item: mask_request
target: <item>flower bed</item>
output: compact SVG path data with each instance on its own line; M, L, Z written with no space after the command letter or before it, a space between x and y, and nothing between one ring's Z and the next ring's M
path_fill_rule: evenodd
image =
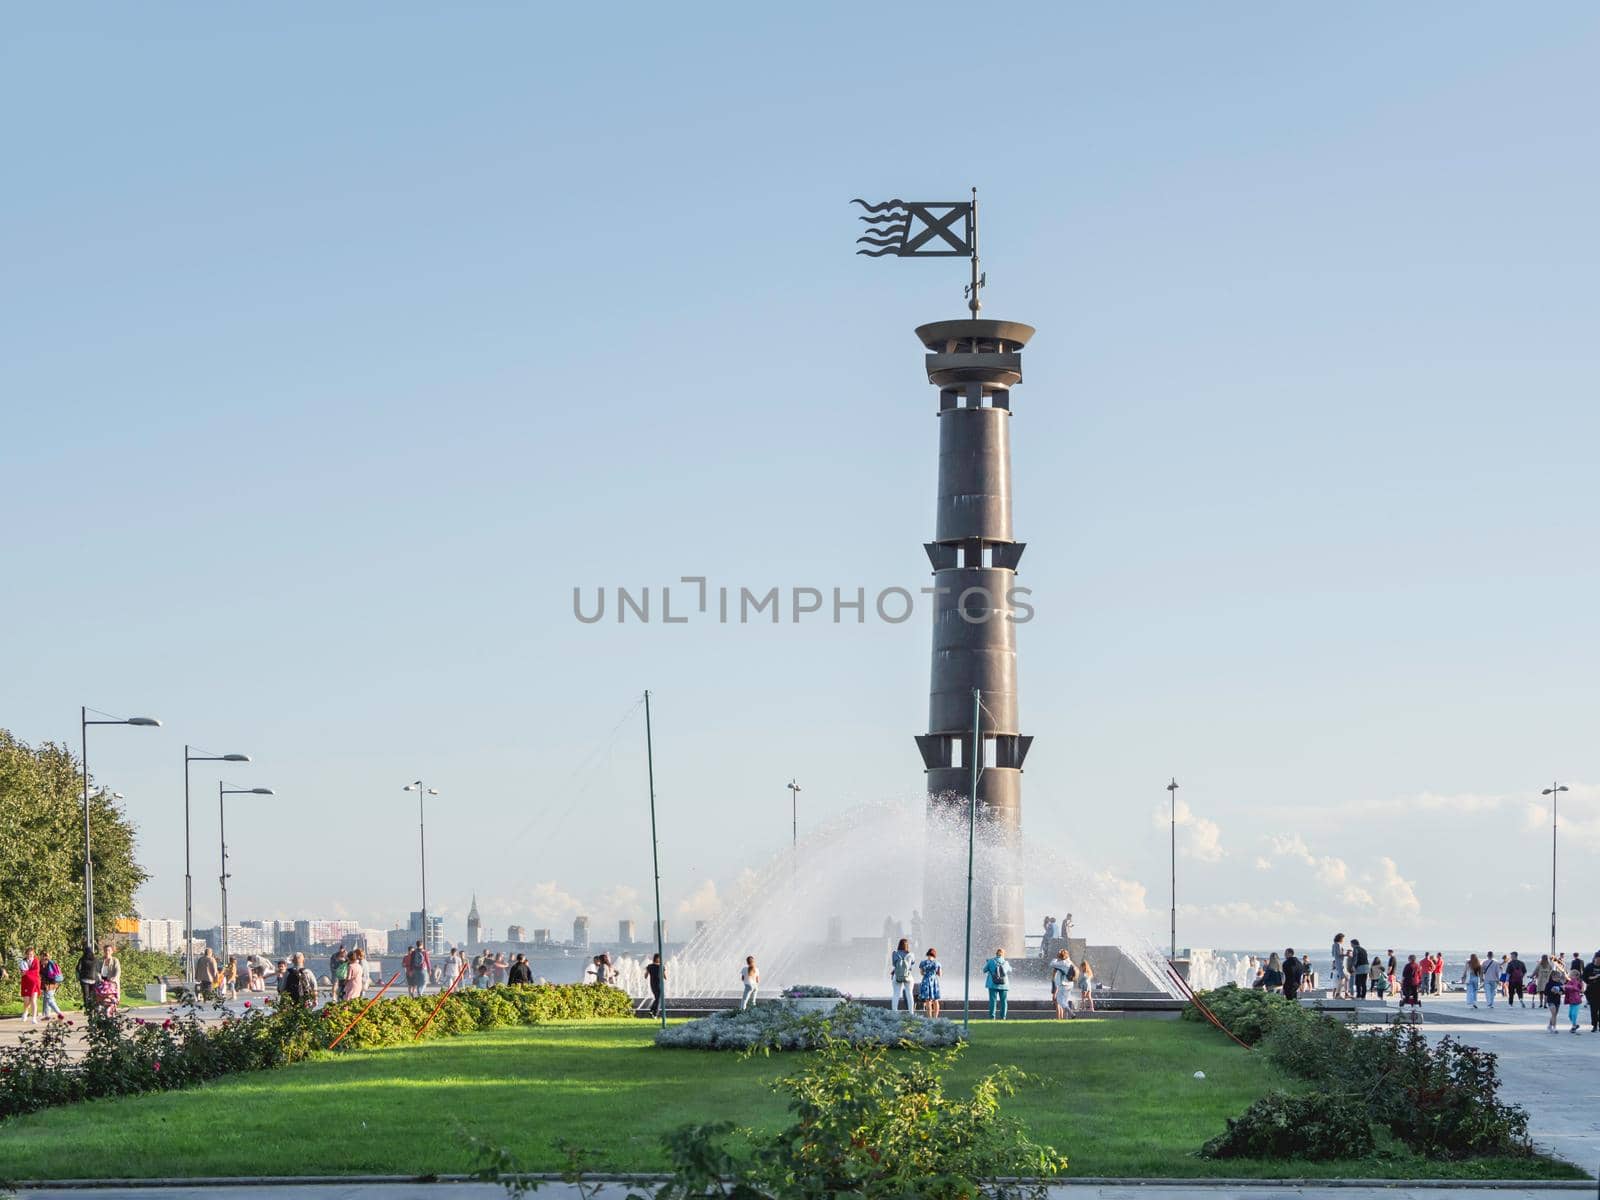
M319 1011L289 1006L254 1008L206 1025L192 1016L89 1018L87 1053L79 1064L69 1060L66 1043L74 1022L51 1022L13 1047L0 1048L0 1119L46 1107L93 1098L184 1088L229 1074L285 1066L325 1050L370 1002L370 1011L339 1044L336 1050L402 1045L414 1040L436 1005L439 1012L423 1036L429 1038L558 1020L622 1018L632 1014L632 1000L621 990L588 985L495 987L456 993L443 1000L402 997L332 1003Z
M828 1037L857 1047L914 1048L941 1048L954 1046L965 1040L959 1025L947 1019L929 1019L843 1001L829 1014L808 1013L789 1002L761 1005L743 1010L730 1010L663 1029L654 1038L658 1047L716 1050L754 1050L799 1051L819 1049Z
M849 995L831 986L815 985L794 985L784 990L781 994L784 999L851 999Z

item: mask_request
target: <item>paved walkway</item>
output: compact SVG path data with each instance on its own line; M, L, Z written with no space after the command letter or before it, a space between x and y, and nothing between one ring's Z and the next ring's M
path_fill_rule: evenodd
M1052 1200L1191 1200L1287 1200L1304 1197L1308 1200L1486 1200L1487 1196L1555 1200L1593 1195L1593 1184L1532 1185L1497 1188L1461 1186L1428 1187L1308 1186L1265 1182L1208 1184L1203 1181L1147 1184L1132 1181L1116 1184L1059 1185L1049 1189ZM496 1185L457 1183L392 1183L229 1186L144 1187L115 1189L42 1189L20 1193L21 1200L83 1200L90 1196L128 1200L198 1200L202 1197L224 1200L505 1200L506 1194ZM539 1189L536 1196L566 1199L580 1197L577 1187L556 1182ZM624 1200L631 1190L627 1184L605 1184L593 1194L599 1200Z
M1590 1033L1587 1008L1583 1009L1579 1035L1571 1035L1563 1007L1555 1034L1546 1033L1548 1010L1530 1007L1467 1008L1464 996L1444 996L1427 1000L1423 1032L1435 1040L1446 1035L1497 1054L1502 1082L1502 1098L1526 1107L1530 1115L1530 1133L1537 1147L1593 1173L1600 1167L1600 1034Z

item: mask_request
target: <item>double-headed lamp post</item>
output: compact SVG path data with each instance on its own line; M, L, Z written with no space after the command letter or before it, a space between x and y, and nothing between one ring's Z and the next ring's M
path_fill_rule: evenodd
M797 847L797 800L802 787L793 779L786 785L792 794L792 844Z
M228 854L225 835L225 813L224 796L232 794L275 795L271 788L229 788L219 779L219 831L221 851L221 873L220 878L221 900L221 921L219 936L221 950L220 961L225 971L228 955L228 882L230 875L228 868Z
M1541 794L1551 798L1552 814L1552 898L1551 921L1551 939L1550 958L1555 961L1557 953L1556 944L1557 882L1557 815L1559 794L1569 790L1568 786L1553 782L1551 787L1543 790Z
M1170 798L1170 874L1171 898L1170 921L1170 958L1176 970L1176 797L1179 786L1174 776L1167 787Z
M192 753L193 748L185 744L184 755L185 806L184 810L185 844L184 949L187 993L192 998L194 994L193 902L190 802L190 764L195 761L236 762L250 762L249 755L235 753L220 755Z
M110 718L100 714L98 719L89 719L87 707L81 707L80 711L83 790L82 794L84 851L85 922L84 931L84 947L92 952L95 944L93 881L89 780L90 776L87 753L87 726L92 725L120 725L146 727L159 727L161 722L153 717Z
M414 791L418 793L419 809L419 834L421 901L421 930L424 949L431 956L434 952L428 921L426 882L425 813L425 797L429 795L438 796L438 790L430 787L424 787L423 781L418 780L403 786L403 791Z

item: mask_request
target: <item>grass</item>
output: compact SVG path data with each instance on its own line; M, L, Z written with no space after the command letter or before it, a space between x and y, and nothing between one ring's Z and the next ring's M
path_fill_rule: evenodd
M280 1071L242 1076L187 1091L92 1102L33 1114L0 1126L0 1174L17 1180L76 1177L463 1172L472 1165L464 1140L469 1133L511 1150L527 1169L554 1170L565 1164L551 1144L558 1135L590 1149L595 1169L650 1171L663 1165L659 1137L684 1123L722 1119L768 1128L785 1122L785 1107L766 1085L793 1066L793 1057L742 1060L726 1053L655 1049L647 1024L633 1020L560 1024L493 1032L400 1048L331 1056ZM1193 1151L1277 1080L1268 1065L1207 1028L1189 1023L1121 1019L979 1025L952 1081L961 1087L995 1064L1016 1063L1039 1078L1005 1105L1033 1134L1069 1155L1072 1175L1450 1178L1579 1178L1577 1169L1543 1158L1456 1164L1423 1160L1403 1150L1365 1161L1316 1164L1201 1160Z

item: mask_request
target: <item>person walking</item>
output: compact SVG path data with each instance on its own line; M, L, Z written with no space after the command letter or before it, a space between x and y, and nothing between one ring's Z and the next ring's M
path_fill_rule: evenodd
M1584 985L1585 996L1590 1010L1591 1026L1593 1032L1600 1032L1600 951L1597 951L1591 962L1584 967L1582 977Z
M1077 971L1077 983L1079 994L1079 1011L1090 1013L1095 1011L1094 993L1094 971L1087 957L1078 964Z
M107 943L104 947L98 970L100 981L97 990L101 1004L107 1015L113 1015L120 1004L121 992L121 963L117 956L117 948L114 943Z
M1549 955L1541 955L1539 961L1535 966L1533 973L1533 991L1537 1001L1536 1007L1546 1007L1546 993L1549 980L1553 967Z
M1486 1008L1492 1011L1500 985L1500 968L1492 950L1487 952L1482 962L1482 984Z
M1518 952L1511 952L1505 966L1505 975L1507 991L1507 1005L1519 1004L1523 1007L1527 1007L1525 986L1526 974L1526 965L1519 957Z
M85 1013L91 1011L94 1005L95 991L99 981L99 960L92 947L86 944L78 961L76 973L82 1000L82 1006Z
M988 992L989 1016L991 1020L1005 1020L1007 1015L1008 1003L1010 964L1006 959L1003 947L997 947L994 955L984 963L985 986Z
M528 985L532 983L532 971L524 953L517 953L507 972L507 984L513 986Z
M1411 954L1401 972L1400 981L1400 1008L1410 1006L1415 1013L1420 1013L1421 1001L1421 990L1424 978L1424 971L1415 954Z
M364 950L357 946L347 957L345 965L345 975L340 992L340 999L347 1000L361 999L366 987Z
M662 1010L664 991L665 967L660 953L654 953L645 968L647 982L651 997L650 1016L659 1017Z
M1575 955L1574 962L1575 966L1569 965L1567 977L1563 989L1563 999L1566 1005L1570 1024L1570 1032L1575 1035L1579 1033L1579 1019L1584 1000L1583 963Z
M282 985L281 996L287 999L289 1003L305 1007L315 1007L318 996L318 986L316 976L305 964L305 955L301 952L295 952L292 957L292 964L286 972Z
M1543 992L1546 1004L1549 1009L1548 1032L1555 1033L1558 1019L1565 992L1567 981L1567 971L1559 960L1555 960L1550 963L1549 973L1543 986Z
M1051 951L1052 943L1057 939L1058 927L1056 920L1053 916L1048 915L1044 918L1043 935L1041 950L1041 957L1047 959L1051 958Z
M1282 964L1283 980L1283 994L1287 999L1296 1000L1305 971L1303 962L1295 955L1294 948L1286 948Z
M1268 957L1265 964L1260 969L1260 977L1257 985L1262 989L1271 992L1281 991L1284 983L1284 974L1281 959L1277 952L1271 952Z
M220 972L212 948L208 945L195 965L195 985L200 998L210 1000L214 998L214 991Z
M41 1001L42 1005L41 1019L47 1021L53 1015L58 1021L65 1018L57 1000L57 991L64 979L64 972L52 956L47 955L41 959L40 971Z
M746 958L744 967L740 970L740 980L742 988L742 995L740 1005L741 1011L749 1008L755 1004L761 979L754 955L750 955Z
M1478 1009L1478 995L1483 982L1483 966L1477 954L1472 952L1465 967L1460 981L1465 987L1468 1007L1472 1009Z
M1342 932L1335 935L1330 950L1330 985L1332 998L1348 998L1348 968L1350 961L1350 954L1345 944L1345 936Z
M19 974L18 987L23 1006L23 1011L20 1018L23 1023L38 1023L40 1019L41 969L41 963L34 948L29 946L18 960Z
M912 993L912 956L909 939L902 937L891 955L890 971L891 983L891 997L890 1010L895 1011L900 1008L903 1000L904 1010L909 1013L915 1008Z
M1051 967L1051 994L1054 1001L1057 1019L1070 1019L1073 1014L1073 1002L1072 995L1077 974L1077 970L1071 959L1068 949L1064 948L1058 950Z
M1354 999L1366 999L1370 976L1370 960L1368 951L1363 947L1358 939L1352 938L1350 942L1350 964L1348 975L1354 990Z
M919 962L918 967L921 974L921 979L917 987L917 998L923 1003L925 1016L937 1019L940 1015L941 995L939 979L942 969L937 957L936 948L928 947L924 959Z
M1388 973L1386 961L1374 953L1369 963L1367 970L1367 987L1381 1002L1385 1002L1385 997L1388 990Z
M415 999L422 995L428 977L430 964L422 940L419 939L407 953L403 962L406 977L408 993Z

